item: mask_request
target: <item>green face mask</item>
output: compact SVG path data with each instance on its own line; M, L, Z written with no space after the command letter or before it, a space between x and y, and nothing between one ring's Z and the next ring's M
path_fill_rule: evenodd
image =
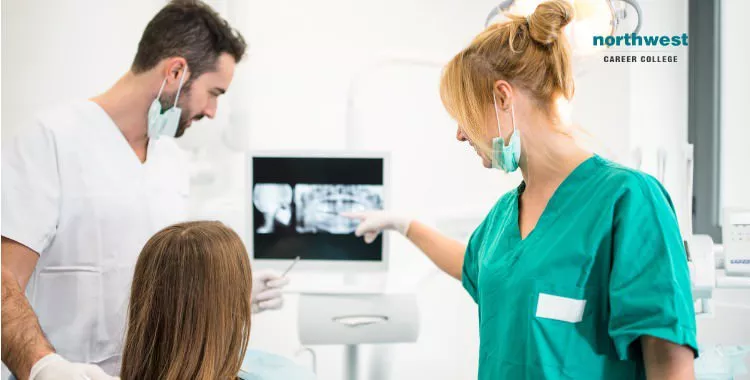
M515 122L513 105L511 105L511 114L513 127L513 131L509 139L507 146L504 141L500 127L499 114L497 110L496 98L493 91L493 99L498 127L499 136L492 139L492 154L491 159L493 168L500 169L508 173L513 172L518 169L520 160L521 148L521 144L519 131L515 128Z

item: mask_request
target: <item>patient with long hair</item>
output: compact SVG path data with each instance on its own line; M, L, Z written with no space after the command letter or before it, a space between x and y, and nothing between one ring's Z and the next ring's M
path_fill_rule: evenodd
M252 277L248 254L239 236L231 229L218 222L187 222L165 228L152 237L145 245L136 263L128 312L128 321L122 360L121 380L142 380L146 379L175 380L194 379L199 380L236 379L248 345L251 323L251 297Z

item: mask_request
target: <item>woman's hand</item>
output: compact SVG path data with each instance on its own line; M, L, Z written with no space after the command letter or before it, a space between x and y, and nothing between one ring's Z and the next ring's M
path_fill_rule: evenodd
M438 231L426 225L407 217L385 211L370 211L358 213L344 213L340 215L360 220L361 223L356 230L356 236L364 236L365 242L370 243L384 230L392 230L397 231L408 238L415 245L432 261L443 271L456 279L461 280L464 255L466 249L465 245L442 234Z
M366 211L364 212L341 213L342 216L358 220L361 222L355 232L356 237L364 237L365 242L369 244L373 242L382 231L387 230L395 230L406 237L411 223L411 218L409 218L386 211Z

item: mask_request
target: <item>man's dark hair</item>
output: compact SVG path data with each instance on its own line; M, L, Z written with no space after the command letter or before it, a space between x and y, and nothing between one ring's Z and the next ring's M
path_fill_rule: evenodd
M131 68L134 73L139 73L152 69L163 59L171 57L182 57L186 59L191 82L204 73L216 70L216 61L223 52L232 56L237 63L244 55L247 45L241 34L230 26L220 15L209 6L201 1L195 0L174 0L160 10L148 24L141 38L136 55Z

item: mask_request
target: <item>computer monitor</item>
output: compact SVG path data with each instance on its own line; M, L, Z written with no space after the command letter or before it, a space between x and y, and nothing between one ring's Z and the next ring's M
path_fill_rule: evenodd
M353 233L360 222L338 215L342 212L375 210L385 208L389 181L389 156L385 153L335 152L255 152L248 155L248 184L247 189L248 219L247 242L255 266L283 270L299 255L300 259L293 271L317 271L347 273L387 271L388 266L387 236L380 235L373 243L367 244Z

